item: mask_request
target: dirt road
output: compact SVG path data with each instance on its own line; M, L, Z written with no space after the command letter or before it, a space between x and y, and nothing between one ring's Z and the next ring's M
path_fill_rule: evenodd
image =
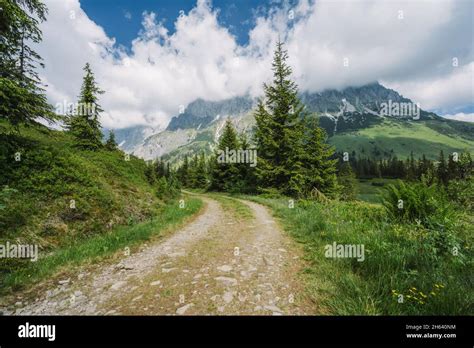
M281 229L265 206L247 201L240 201L251 209L253 218L241 218L231 208L224 209L220 202L203 194L205 207L200 215L186 226L160 241L145 246L139 251L123 258L113 264L98 265L93 271L79 269L75 276L65 280L35 295L36 299L26 304L16 303L15 309L3 308L4 314L31 315L57 314L62 315L95 315L99 314L114 315L178 315L199 314L222 315L293 315L314 314L314 306L304 295L301 270L304 266L298 246Z

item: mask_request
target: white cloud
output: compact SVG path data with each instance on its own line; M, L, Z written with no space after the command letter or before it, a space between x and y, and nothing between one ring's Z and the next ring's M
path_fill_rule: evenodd
M451 114L441 115L444 117L448 119L456 120L461 121L470 122L474 122L474 113L459 113L455 114Z
M126 10L125 9L123 13L125 18L125 19L130 20L132 19L132 15L130 11Z
M451 110L459 109L459 105L468 105L474 101L474 61L463 66L453 67L451 71L443 75L430 77L420 80L406 81L402 83L387 83L388 86L398 91L406 97L410 97L418 102L423 109L435 110L439 110L444 113L449 112Z
M378 80L420 103L425 109L453 110L473 101L472 71L474 64L469 12L472 5L469 1L390 1L318 1L300 0L295 8L272 8L267 15L256 18L254 28L250 31L248 45L240 47L230 32L217 21L218 12L212 9L208 1L199 0L194 9L176 19L174 32L170 34L157 14L150 12L143 13L143 29L133 43L129 54L115 44L114 39L108 37L101 27L89 19L80 7L78 0L48 0L49 20L42 25L44 39L37 49L45 60L46 69L41 72L48 84L48 96L53 103L62 102L65 98L75 101L80 89L84 63L90 62L100 85L106 92L100 99L105 111L102 122L107 127L118 128L137 124L166 125L171 116L176 115L180 105L185 105L197 98L216 100L247 93L259 96L263 82L271 78L271 61L274 44L279 35L286 43L296 78L301 90L318 91L329 88L342 88L349 85L360 85ZM452 67L452 57L458 58L459 67ZM343 58L349 58L349 67L343 67ZM403 19L399 19L399 11L403 11ZM293 11L294 19L290 18L289 11Z

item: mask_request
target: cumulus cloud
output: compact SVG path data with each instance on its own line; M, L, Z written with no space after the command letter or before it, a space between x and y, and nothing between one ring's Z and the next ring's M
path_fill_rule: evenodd
M390 87L398 91L402 94L408 97L412 96L416 96L416 100L423 109L434 110L444 113L458 109L473 102L474 98L474 88L473 84L474 68L474 61L462 66L452 67L451 71L439 76L434 76L423 79L415 79L411 81L389 83Z
M218 20L219 12L214 9L209 1L199 0L189 13L181 14L174 22L175 30L170 34L157 13L143 12L142 29L128 52L107 36L102 27L90 20L81 8L78 0L47 0L50 13L42 27L44 39L38 48L46 63L46 69L41 72L52 104L68 99L74 101L79 93L84 63L90 62L100 85L107 92L100 98L105 111L102 121L105 127L118 128L140 124L165 127L171 117L177 114L181 105L186 105L197 98L216 100L246 94L257 96L262 93L262 83L271 79L271 60L275 41L280 37L287 45L294 74L301 90L313 91L361 85L378 80L420 103L426 109L454 110L473 100L472 71L474 64L470 12L472 5L467 1L390 1L319 1L301 0L293 7L286 5L271 8L265 13L258 11L246 46L240 46L234 36ZM458 66L452 66L455 57Z
M441 115L444 117L448 119L456 120L461 121L470 122L474 122L474 113L459 113L455 114L451 114Z

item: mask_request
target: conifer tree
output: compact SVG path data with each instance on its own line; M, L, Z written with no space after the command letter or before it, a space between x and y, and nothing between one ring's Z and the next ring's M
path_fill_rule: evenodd
M207 184L208 184L207 180L206 165L206 161L204 153L201 153L197 158L195 173L195 184L196 188L206 188Z
M157 182L157 178L155 169L155 165L153 161L149 160L151 161L146 161L146 165L145 172L144 172L147 179L150 184L153 185Z
M78 106L74 115L69 119L68 126L69 130L74 136L76 140L76 146L83 149L92 150L96 150L102 146L101 140L102 136L100 122L99 118L100 114L103 110L98 102L98 95L104 93L98 86L95 80L94 75L88 62L84 68L85 74L79 98Z
M115 139L115 135L114 131L111 130L109 133L109 136L105 144L105 148L110 151L113 151L118 149L118 145Z
M211 174L211 180L210 189L220 191L235 191L235 185L238 180L240 180L239 175L239 169L236 163L228 163L232 161L232 159L225 156L225 154L232 150L236 151L239 147L239 144L236 132L231 122L227 119L222 135L220 136L218 145L215 153L212 159L213 163L213 170Z
M454 159L454 155L452 154L451 153L448 157L447 170L447 180L456 179L459 177L459 172L458 174L459 169L458 162L457 163Z
M5 118L14 126L21 124L35 124L37 119L41 118L45 120L52 121L59 118L53 112L51 105L47 101L44 91L36 70L37 66L43 67L39 54L32 49L32 44L39 43L42 39L42 34L38 24L46 20L47 8L40 0L9 0L1 1L0 14L0 119Z
M305 119L306 126L303 140L304 142L303 162L305 165L305 195L309 195L315 189L323 193L328 196L333 197L337 194L339 189L336 174L336 165L338 161L335 157L334 148L330 146L326 143L326 134L324 129L320 128L317 119L313 117ZM349 163L347 167L351 168Z
M354 173L349 163L350 162L343 162L341 166L337 178L339 183L341 187L341 199L347 201L356 199L357 187L356 178Z
M274 77L271 85L264 84L265 100L259 102L255 116L256 122L256 128L255 137L259 159L259 164L256 171L261 189L269 186L275 188L286 194L300 194L304 189L303 164L301 160L303 150L302 145L303 126L302 121L304 107L299 100L297 85L290 78L293 69L286 63L288 55L283 47L283 43L279 41L276 48L272 65Z
M265 99L259 101L255 115L256 123L255 138L258 154L258 163L256 173L258 181L259 190L264 191L269 188L274 188L285 194L296 196L302 196L307 195L315 189L324 193L334 194L337 189L335 160L329 159L335 152L324 144L325 138L324 134L317 124L309 120L302 104L299 99L297 85L291 79L292 68L287 64L288 54L283 47L283 43L279 41L276 48L272 65L274 77L271 85L264 84Z
M198 156L196 153L191 160L189 164L189 169L188 174L189 172L188 179L188 183L189 187L193 188L197 188L197 176L198 160L199 162Z
M445 159L443 150L441 150L439 154L438 163L436 174L437 174L438 182L445 185L448 183L448 176L446 160Z
M189 160L187 155L185 155L183 162L183 164L178 168L177 173L177 177L180 182L184 187L188 187L189 185Z
M463 180L469 178L474 175L474 165L469 151L466 150L465 152L461 153L458 164L458 170L459 178Z
M239 175L240 183L236 185L239 187L239 192L246 193L254 193L256 190L256 186L255 167L248 163L242 163L238 165L239 171ZM244 151L255 151L255 149L251 146L245 133L241 133L239 137L240 148ZM257 161L258 166L258 154L256 154L256 158L253 160Z

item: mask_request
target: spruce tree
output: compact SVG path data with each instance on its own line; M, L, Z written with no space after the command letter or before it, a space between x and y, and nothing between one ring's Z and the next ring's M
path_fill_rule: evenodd
M237 138L237 134L231 122L227 119L222 135L220 136L218 145L215 153L212 159L213 163L213 170L211 174L211 180L210 189L220 191L235 191L235 185L239 179L239 169L236 163L229 163L228 158L225 157L226 151L237 151L239 148L239 143Z
M304 107L299 100L297 85L290 78L292 71L291 67L287 64L288 54L283 47L283 43L278 41L272 66L274 76L271 85L264 84L265 100L259 102L255 116L257 129L256 127L255 137L259 159L259 164L256 171L261 189L268 187L278 188L284 194L296 195L304 191L304 178L301 159L303 151L302 145L303 127L302 120Z
M459 163L454 160L454 155L452 154L450 154L448 158L447 169L447 180L458 179L459 175L458 170L459 172L458 164Z
M206 188L208 183L207 180L206 165L206 161L204 153L202 153L197 157L197 161L195 175L195 186L198 188Z
M195 154L191 160L189 164L189 169L188 174L189 172L188 179L188 183L189 187L193 188L197 188L197 177L198 163L199 159L197 154Z
M145 169L145 175L148 181L151 185L154 185L157 181L156 171L155 170L153 161L147 161L147 166Z
M334 150L323 143L326 141L324 133L317 123L309 118L298 96L298 89L296 83L291 80L292 68L287 64L288 54L279 40L275 52L272 67L274 77L270 85L264 84L265 99L259 101L255 115L256 123L255 138L258 154L258 163L256 171L259 191L264 191L272 188L290 196L306 196L315 191L319 191L333 195L336 193L338 185L335 174L337 161L330 159L334 154Z
M75 114L70 119L68 123L68 127L70 131L74 136L76 140L76 146L83 149L92 150L96 150L102 146L101 140L102 136L99 117L103 110L98 102L98 95L104 93L98 86L95 80L94 75L90 67L89 63L87 63L84 68L85 74L79 98L79 102Z
M189 160L187 155L185 155L182 165L178 168L177 173L177 177L180 182L182 186L187 187L189 186Z
M304 120L306 125L303 139L304 143L303 162L305 166L305 195L309 195L316 190L321 192L330 197L335 197L339 190L336 174L336 165L338 161L335 156L334 148L325 143L327 137L325 131L320 127L317 119L313 117ZM349 163L347 167L351 168Z
M53 112L52 107L48 102L36 70L38 66L43 67L40 56L33 50L32 45L39 43L42 39L42 34L39 28L39 23L46 20L47 8L44 4L37 0L10 0L1 2L0 7L0 119L5 118L14 126L21 124L35 124L37 119L41 118L45 120L52 121L58 118Z
M356 177L349 162L344 162L341 166L337 178L339 183L341 187L341 191L340 196L342 200L348 201L356 199L357 187L357 182Z
M470 153L467 149L465 152L461 153L458 163L458 170L459 178L463 180L472 177L474 174L474 164L471 157Z
M105 148L110 151L113 151L118 149L118 144L117 144L115 139L115 135L114 131L111 130L109 133L109 136L105 144Z
M256 186L255 167L254 167L247 163L243 163L238 165L239 171L239 177L240 183L236 185L239 187L239 192L246 193L254 193L256 190ZM242 133L239 137L240 148L244 151L256 151L252 147L245 133ZM258 153L255 158L258 166Z
M437 170L436 172L438 180L439 183L445 185L448 183L448 174L446 161L445 159L443 150L441 150L439 154Z

